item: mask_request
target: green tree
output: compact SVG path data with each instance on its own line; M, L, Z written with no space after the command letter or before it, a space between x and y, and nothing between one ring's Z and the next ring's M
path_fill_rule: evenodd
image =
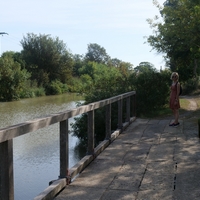
M85 92L89 93L93 86L93 81L91 77L87 74L84 74L80 76L81 84L82 82L81 87L81 91L79 92L83 93L87 93Z
M81 78L86 82L89 83L89 88L86 92L84 105L86 104L104 99L129 91L130 89L128 82L128 77L124 77L131 75L127 73L122 74L118 67L109 67L105 65L94 62L90 62L84 66L81 72L82 74ZM105 109L98 109L95 113L95 127L96 143L104 139L105 135L104 136L105 130ZM75 123L73 125L73 130L75 135L80 138L83 143L87 143L87 114L85 114L80 117L75 119ZM112 130L115 130L117 125L116 118L117 120L117 106L115 103L112 107Z
M13 60L11 52L7 54L4 54L0 59L0 92L1 90L0 96L0 100L3 101L7 101L16 100L20 98L20 93L24 90L26 90L26 81L29 79L30 75L25 69L21 69L21 67L19 63Z
M94 78L94 74L95 74L97 69L99 65L98 63L89 61L87 63L80 68L79 67L78 73L79 71L80 76L85 74L89 75L93 80Z
M88 61L96 62L98 63L107 64L110 59L110 57L106 52L105 48L104 48L99 45L95 43L91 44L89 44L87 50L88 50L85 56L85 60Z
M108 66L112 66L119 67L122 61L116 58L113 58L109 60L108 65Z
M153 64L152 64L148 62L141 62L138 66L134 68L134 71L137 73L145 72L152 71L157 71Z
M73 61L72 56L70 52L66 47L63 41L62 41L57 37L53 38L48 35L36 35L32 33L28 33L26 37L21 40L21 44L23 48L22 52L23 58L26 62L26 67L28 71L32 73L31 80L37 80L39 85L47 86L49 82L51 82L55 80L59 80L63 83L67 83L71 79L72 75L72 71Z
M156 16L154 20L148 19L148 22L153 29L155 34L149 36L147 40L152 47L159 52L166 54L166 60L168 65L172 71L178 71L181 75L182 79L186 80L192 78L190 77L195 76L200 72L199 68L200 60L200 33L200 25L199 27L200 19L200 1L196 0L169 0L165 2L164 7L161 7L155 0L154 3L159 9L161 14L162 20L161 20Z
M25 60L23 60L22 55L20 52L8 51L6 53L5 51L2 55L2 57L6 57L7 56L12 57L14 61L18 62L21 66L22 69L26 68L25 67Z
M84 59L83 55L76 54L74 55L73 56L73 76L78 77L80 76L79 70L84 64Z

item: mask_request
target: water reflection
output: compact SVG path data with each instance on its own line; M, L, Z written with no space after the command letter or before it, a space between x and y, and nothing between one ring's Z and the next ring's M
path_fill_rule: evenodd
M14 150L14 171L15 193L15 200L23 200L32 199L41 192L48 186L49 181L54 180L59 177L59 124L55 124L50 126L28 134L18 137L13 140ZM83 98L79 96L65 94L67 95L50 96L24 100L13 102L0 103L0 126L1 128L43 116L54 113L60 112L66 110L76 108L76 101L81 101ZM77 151L73 151L78 141L78 139L70 134L69 137L69 161L70 167L79 161L81 156ZM71 123L73 119L69 119L69 124Z

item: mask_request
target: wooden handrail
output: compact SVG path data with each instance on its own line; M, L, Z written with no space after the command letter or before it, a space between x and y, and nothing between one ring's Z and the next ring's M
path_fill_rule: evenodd
M122 121L123 111L123 100L126 99L126 124L130 123L132 118L130 117L131 113L131 103L130 98L133 97L133 102L132 100L133 107L132 112L132 116L136 116L135 110L136 110L136 91L132 91L120 95L79 107L74 109L65 111L28 121L1 129L0 130L0 199L9 200L14 200L14 191L13 168L13 138L26 134L51 125L56 123L60 123L60 171L59 180L56 180L52 185L34 199L50 199L60 190L73 178L85 168L102 150L108 146L111 141L115 139L118 134L122 131L125 126ZM84 113L88 113L88 144L87 155L73 167L70 169L68 169L69 164L68 161L69 156L68 147L68 119ZM94 145L94 110L98 109L106 106L106 126L105 141L95 148ZM118 130L111 134L111 106L113 102L118 102Z

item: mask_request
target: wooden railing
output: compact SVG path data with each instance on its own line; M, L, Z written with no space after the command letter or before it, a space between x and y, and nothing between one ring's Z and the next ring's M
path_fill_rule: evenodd
M26 134L51 125L56 123L60 123L60 170L59 179L51 182L49 187L36 197L33 199L37 200L46 199L51 199L62 189L79 173L101 152L122 132L124 128L128 126L135 118L136 104L136 91L126 93L107 99L92 103L87 105L81 106L75 109L69 110L55 114L50 115L45 117L39 118L29 121L1 129L0 130L0 200L14 200L14 191L13 168L13 138ZM87 155L82 159L74 166L68 170L69 163L68 162L69 158L68 145L68 119L84 113L88 113L88 146ZM95 149L94 144L94 110L98 109L106 106L106 114L105 118L106 122L106 133L105 140L99 144ZM111 106L113 102L118 102L118 129L111 134ZM124 99L126 103L126 108L123 112L123 103ZM123 115L126 114L126 119L123 124Z

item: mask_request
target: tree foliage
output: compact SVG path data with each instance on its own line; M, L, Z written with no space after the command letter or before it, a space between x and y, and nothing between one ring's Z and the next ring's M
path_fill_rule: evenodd
M134 71L137 73L145 72L152 71L157 71L155 67L153 67L155 66L148 62L141 62L138 66L134 68Z
M132 88L132 90L136 90L137 104L136 108L137 110L137 116L141 115L146 116L153 113L156 113L157 110L163 109L163 108L168 102L169 92L169 88L171 84L170 75L170 71L166 70L159 72L157 70L153 69L149 69L138 73L137 71L131 74L129 82Z
M89 43L87 50L88 50L85 56L85 60L88 61L96 62L98 63L107 64L110 59L110 57L106 52L105 48L104 48L99 45L95 43L91 43L90 45Z
M8 54L3 54L3 55L0 59L0 100L3 101L7 101L16 100L20 98L20 94L22 90L24 90L26 86L25 83L29 78L30 77L30 73L27 72L26 69L21 69L20 63L19 63L15 61L14 60L12 56L14 54L9 52Z
M159 72L155 69L151 63L146 62L142 62L140 66L135 70L134 70L124 63L123 62L117 67L109 67L105 65L94 62L89 62L87 65L83 66L80 70L85 83L89 83L89 87L86 94L84 104L86 104L104 99L124 93L133 90L137 91L137 101L137 116L151 114L158 110L163 108L168 102L169 92L169 87L171 83L170 76L170 71L163 71ZM96 144L104 139L105 135L105 109L99 109L95 111L95 128ZM76 118L73 127L74 135L80 138L83 144L87 144L87 114L84 114L80 117ZM112 117L111 121L113 131L117 128L117 104L112 104ZM141 67L141 70L138 69Z
M73 62L71 53L67 49L65 43L57 37L53 38L48 35L36 35L32 33L28 33L26 37L21 40L21 44L23 48L22 52L23 58L26 62L26 67L28 71L32 73L31 80L37 80L39 85L47 86L51 81L59 80L63 83L67 83L71 79Z
M129 91L130 89L129 85L127 81L129 77L131 72L122 74L120 68L106 66L106 65L94 62L88 62L88 64L84 66L80 70L82 75L81 76L85 82L82 83L89 83L89 87L85 96L85 100L84 104L86 104L104 99ZM95 127L96 143L104 139L105 135L104 136L105 130L105 109L98 109L95 113ZM75 119L76 122L73 125L74 136L75 135L80 138L85 145L87 142L87 114L85 114L80 117ZM112 129L115 130L117 124L116 120L117 118L117 105L114 104L112 107Z
M200 72L199 66L200 62L200 25L200 0L169 0L164 3L164 7L161 7L155 0L154 3L160 11L161 16L162 20L157 16L152 20L148 18L148 22L153 30L154 30L154 34L149 36L147 40L150 45L156 50L166 54L166 60L168 65L172 71L178 71L184 81L196 75Z
M72 69L73 72L72 73L73 77L80 77L79 69L85 64L84 60L84 56L82 55L76 54L74 55L73 56L73 71Z

